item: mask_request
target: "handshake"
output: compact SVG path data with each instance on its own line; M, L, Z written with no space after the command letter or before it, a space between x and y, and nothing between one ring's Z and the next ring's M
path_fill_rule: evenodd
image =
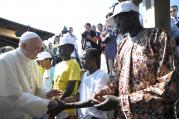
M66 109L78 108L91 107L95 105L95 102L93 100L89 100L85 102L81 102L67 103L65 101L59 100L61 101L56 101L56 104L50 103L53 105L49 105L48 107L47 114L48 114L50 119L54 119L55 116L59 114L57 113L59 113ZM51 102L53 102L52 100Z
M95 99L89 100L85 102L81 102L67 103L61 100L56 102L58 103L54 106L48 108L47 113L48 114L50 119L54 119L55 116L59 114L57 113L59 113L66 109L78 108L91 107L95 107L99 110L107 111L112 110L118 107L120 103L120 99L119 101L118 97L110 95L105 95L107 96L103 96L103 101L101 102L96 101Z
M66 109L79 108L91 107L95 107L99 110L107 111L115 109L115 108L119 107L120 103L121 103L119 97L114 96L109 93L107 94L105 90L101 90L101 91L95 94L93 98L94 99L86 100L88 101L79 102L75 102L77 97L78 96L74 96L68 97L62 100L51 100L49 103L47 113L49 115L49 119L54 119L55 116L59 113ZM74 103L71 103L72 102Z
M65 109L68 109L68 106L65 102L61 101L57 101L51 100L48 106L47 114L48 114L50 119L54 119L55 116L59 113Z

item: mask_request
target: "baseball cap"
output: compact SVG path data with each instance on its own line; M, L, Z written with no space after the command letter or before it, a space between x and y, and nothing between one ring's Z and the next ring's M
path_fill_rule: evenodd
M108 18L107 17L106 23L110 25L112 25L114 22L114 17L119 14L123 12L127 12L132 11L139 12L139 7L131 1L123 1L125 2L120 2L119 4L115 6L115 9L113 15Z
M36 60L40 61L48 58L52 58L52 57L49 52L43 51L45 52L42 52L37 55L37 59Z
M61 38L60 39L59 46L61 46L66 44L70 44L74 45L75 43L74 39L70 36L69 35L65 35Z

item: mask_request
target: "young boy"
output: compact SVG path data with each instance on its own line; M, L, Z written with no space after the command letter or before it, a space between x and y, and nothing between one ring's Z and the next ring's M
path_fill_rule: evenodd
M40 66L45 69L44 73L43 74L43 85L46 89L51 90L53 86L52 87L53 83L54 73L54 68L51 64L52 57L49 52L43 51L45 52L42 52L37 55L37 59L36 59L39 63Z
M63 93L59 99L61 100L66 98L67 97L74 95L78 94L77 93L78 84L80 80L80 67L76 59L72 59L71 56L72 51L73 53L74 47L74 40L70 38L72 37L66 36L65 36L60 39L59 48L59 52L61 59L62 57L62 62L61 62L55 66L54 84L54 89L56 89L62 91L63 91ZM60 113L57 117L57 119L76 119L76 110L72 109L73 110L66 110Z

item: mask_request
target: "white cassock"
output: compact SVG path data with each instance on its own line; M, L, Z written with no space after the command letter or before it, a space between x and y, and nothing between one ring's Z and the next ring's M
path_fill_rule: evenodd
M18 48L14 50L0 55L0 119L31 119L31 117L40 117L46 112L49 101L49 100L45 99L47 91L42 88L40 83L41 77L37 67L37 63L35 60L31 60L26 57L22 52L20 48Z

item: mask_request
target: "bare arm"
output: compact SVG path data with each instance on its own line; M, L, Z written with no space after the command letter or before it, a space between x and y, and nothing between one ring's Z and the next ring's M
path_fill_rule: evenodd
M60 100L70 96L72 93L74 89L76 81L72 80L73 81L68 81L68 84L65 91L62 95L60 99Z

